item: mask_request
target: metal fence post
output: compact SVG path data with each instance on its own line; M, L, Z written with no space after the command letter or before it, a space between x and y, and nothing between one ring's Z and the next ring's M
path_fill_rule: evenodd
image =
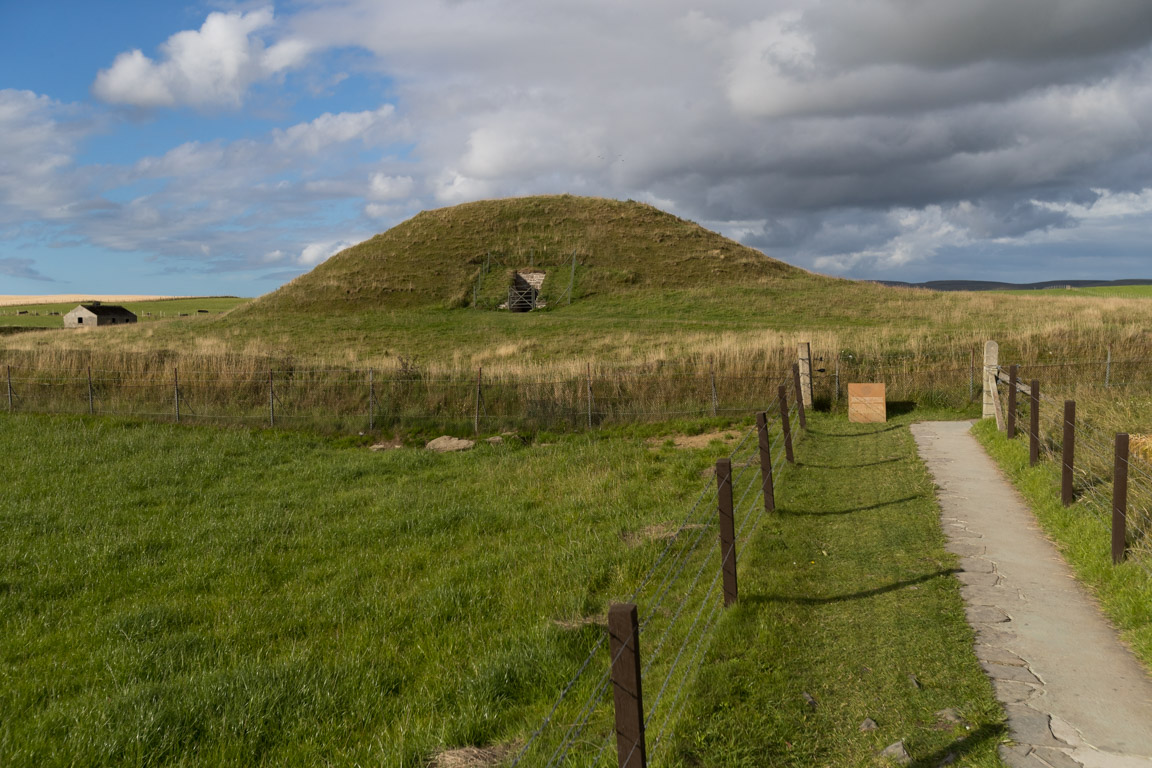
M1074 481L1075 431L1075 418L1076 404L1074 400L1066 400L1064 404L1064 415L1062 457L1062 502L1065 507L1071 506L1075 500L1073 479Z
M88 399L88 411L89 415L94 415L94 409L93 386L90 366L88 366L87 371Z
M274 387L273 372L270 368L269 373L269 402L270 426L275 427L275 400Z
M835 368L835 399L838 403L840 399L840 364L839 353L837 356Z
M1034 379L1031 382L1030 405L1030 466L1036 466L1039 461L1039 404L1040 400L1038 380Z
M180 395L178 373L178 367L174 367L174 410L175 420L178 424L181 420L180 405Z
M1107 354L1105 376L1105 386L1106 388L1110 387L1110 378L1112 359L1112 348L1110 344L1107 349Z
M759 453L762 478L763 501L765 511L770 512L775 509L773 468L772 464L770 438L767 420L767 414L759 411L756 415L756 422L758 433Z
M806 429L806 421L800 376L799 364L793 364L793 374L798 415L798 421L800 429Z
M375 404L374 383L374 371L370 367L369 372L369 431L374 431L374 408Z
M1008 439L1014 439L1016 435L1017 399L1018 365L1013 363L1009 369L1008 407L1006 417L1006 431Z
M618 761L619 768L646 768L646 753L639 645L639 628L636 604L611 604L608 613L609 653L610 651Z
M8 409L10 413L14 411L14 403L11 373L11 369L10 365L6 365Z
M736 556L731 461L725 458L717 461L715 471L717 482L718 498L719 532L724 601L725 608L737 602L737 589Z
M1118 564L1124 561L1126 554L1126 516L1128 488L1129 434L1119 433L1115 436L1114 459L1114 476L1111 542L1112 563Z
M783 431L786 459L790 464L795 462L790 425L786 385L780 385L778 389L778 397L780 408L782 431Z
M974 396L975 361L976 353L975 349L971 350L970 365L969 397L969 402L971 402Z

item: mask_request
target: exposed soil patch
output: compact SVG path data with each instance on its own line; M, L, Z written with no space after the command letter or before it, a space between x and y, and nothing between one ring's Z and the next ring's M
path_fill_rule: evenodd
M465 747L442 752L434 757L428 764L428 768L481 768L500 765L513 756L520 747L517 743L506 745L496 745L488 747Z
M369 450L374 451L382 451L399 449L404 447L403 441L397 438L390 440L386 440L369 446Z
M734 445L740 438L740 433L734 429L716 432L707 433L696 435L669 435L650 438L645 442L653 448L657 449L665 445L667 441L671 440L677 449L690 449L694 450L706 448L714 441L718 440L727 445Z
M578 630L584 627L593 625L600 626L606 626L607 622L607 615L593 615L570 619L554 619L553 622L556 626L566 630Z

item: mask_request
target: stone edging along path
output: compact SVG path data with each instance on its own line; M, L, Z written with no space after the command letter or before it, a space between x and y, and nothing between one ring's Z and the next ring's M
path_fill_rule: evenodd
M1152 768L1152 680L1129 652L1038 525L1031 511L970 433L971 422L926 422L910 426L920 453L936 483L949 550L960 556L962 593L976 637L976 652L1007 714L1013 744L1001 747L1001 757L1014 768Z

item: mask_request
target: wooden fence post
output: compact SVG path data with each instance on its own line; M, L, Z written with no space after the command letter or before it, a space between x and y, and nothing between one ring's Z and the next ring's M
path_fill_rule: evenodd
M780 409L782 430L784 440L786 459L789 463L795 463L789 417L789 410L787 400L787 391L785 385L780 385L778 389L778 397Z
M765 511L770 512L775 509L773 468L772 464L770 438L766 412L761 412L756 414L756 422L758 434L759 451L762 479L763 502Z
M1031 382L1030 405L1030 466L1036 466L1039 461L1039 407L1040 401L1038 380L1034 379Z
M983 401L982 418L996 418L995 392L997 385L998 357L998 345L996 341L987 341L984 348Z
M1008 439L1014 439L1016 435L1017 399L1018 365L1014 364L1009 367L1009 378L1008 403L1006 417L1006 431Z
M798 413L798 422L800 429L806 429L806 421L804 404L802 396L802 390L798 364L793 364L793 374L795 391L795 395Z
M592 415L593 401L592 376L590 363L586 363L587 383L587 427L591 430L593 422L593 413Z
M646 768L646 751L639 642L639 628L636 604L611 604L608 613L609 651L610 652L618 759L619 768Z
M736 556L731 461L725 458L717 461L715 471L717 481L720 549L724 599L724 606L728 607L737 601L737 589Z
M88 366L87 371L88 399L88 411L89 415L94 415L94 405L93 386L90 366Z
M1126 554L1126 516L1128 488L1129 434L1119 433L1115 436L1114 459L1114 476L1111 543L1112 562L1118 564L1124 561Z
M1064 406L1063 442L1062 447L1062 502L1065 507L1071 506L1075 502L1074 487L1075 433L1075 417L1076 405L1074 400L1066 400Z
M479 435L479 425L482 391L482 366L478 366L478 370L475 397L474 424L474 434Z
M798 396L805 407L813 407L812 373L811 364L811 354L810 343L806 342L798 344L798 355L799 377L801 390Z
M718 406L718 401L713 357L709 356L709 371L711 391L711 414L714 418L717 414Z

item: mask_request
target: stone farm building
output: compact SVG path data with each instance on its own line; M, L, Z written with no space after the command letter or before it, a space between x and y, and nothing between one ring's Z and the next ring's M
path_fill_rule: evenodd
M78 306L64 316L64 326L71 328L125 324L137 322L137 316L122 306L94 303L92 304Z

